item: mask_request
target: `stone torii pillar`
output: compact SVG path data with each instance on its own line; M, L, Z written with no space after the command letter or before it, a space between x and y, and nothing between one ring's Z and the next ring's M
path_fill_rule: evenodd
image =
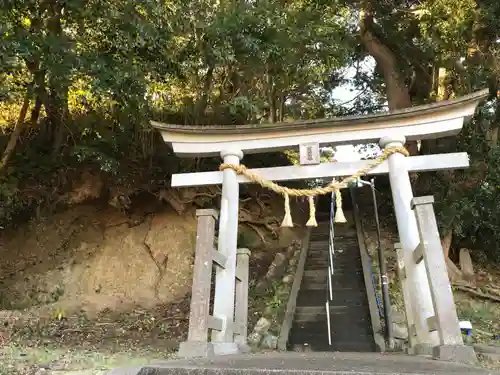
M219 331L213 331L212 336L212 340L216 353L223 354L229 354L236 353L240 350L234 340L234 325L235 287L238 231L239 205L239 184L236 172L230 169L224 169L223 174L218 240L218 251L227 258L225 269L217 269L215 288L214 310L213 315L224 320L223 330ZM224 163L239 165L240 161L243 157L243 152L238 149L229 149L221 152L221 157Z
M435 315L431 293L424 263L416 264L413 260L413 252L420 242L419 234L416 219L411 207L411 202L413 198L413 193L406 162L406 157L399 153L390 155L388 159L390 183L398 229L407 275L410 281L411 289L410 288L411 299L410 304L413 311L417 341L415 349L417 353L432 354L432 348L439 344L439 338L437 332L429 332L427 320ZM381 139L379 143L382 148L401 147L407 142L404 136L388 136Z

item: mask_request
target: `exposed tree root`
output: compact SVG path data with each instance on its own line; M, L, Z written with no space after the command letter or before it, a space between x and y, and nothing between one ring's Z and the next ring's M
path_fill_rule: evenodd
M279 226L279 222L278 218L274 217L268 217L261 219L255 217L249 210L240 207L239 219L240 223L251 224L255 226L262 226L264 227L275 236L277 236L277 229Z
M143 241L142 240L143 245L151 259L157 267L158 271L158 275L156 280L154 284L154 289L155 297L159 300L159 287L164 277L167 268L168 262L168 255L161 261L157 260L150 246L148 245L147 240L148 235L151 229L152 222L152 218L148 216L148 229L145 234Z
M262 198L256 194L250 194L251 196L240 200L239 223L246 225L254 231L264 243L267 243L265 234L260 227L262 227L276 237L278 236L277 231L280 222L278 218L270 216L271 210ZM221 195L221 189L217 186L213 187L208 187L201 189L194 188L182 189L166 189L162 190L158 193L158 197L166 202L180 215L184 214L188 207L192 205L203 207L209 202ZM264 198L270 199L271 195L264 195Z
M242 224L246 225L254 231L259 237L264 245L268 244L268 240L267 242L264 235L262 232L256 225L247 222Z
M166 201L179 215L183 214L189 206L193 203L198 206L202 206L208 202L221 195L221 191L219 187L207 187L202 190L198 189L163 189L158 193L158 197L162 200Z
M500 297L494 296L490 294L484 293L476 290L470 287L459 284L453 284L454 287L458 290L467 293L471 295L482 299L486 299L492 301L500 303Z

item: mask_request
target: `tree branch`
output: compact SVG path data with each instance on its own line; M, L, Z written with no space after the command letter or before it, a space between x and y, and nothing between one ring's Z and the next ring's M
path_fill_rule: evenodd
M386 87L386 92L389 108L391 110L406 108L411 106L409 91L405 84L404 79L399 72L397 62L397 58L393 52L377 37L373 31L374 23L374 19L371 2L367 0L360 12L360 38L367 51L375 60L378 66L382 71Z
M0 162L0 171L4 171L14 151L20 136L25 126L25 121L28 109L30 104L33 88L33 83L30 83L27 89L21 109L14 129L11 135L8 143L3 153L2 158Z

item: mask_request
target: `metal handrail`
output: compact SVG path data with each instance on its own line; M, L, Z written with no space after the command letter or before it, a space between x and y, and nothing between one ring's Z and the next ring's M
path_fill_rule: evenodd
M382 303L379 296L377 292L375 292L375 297L377 305L379 311L379 315L381 318L385 318L384 315L383 310ZM371 266L372 266L372 262L370 260L370 275L374 289L375 291L376 289L375 280L373 272Z
M334 241L334 227L335 205L335 193L332 193L331 196L330 215L329 220L329 230L328 253L329 260L328 271L328 288L326 300L325 304L326 310L327 319L328 337L329 345L332 345L330 312L329 304L333 299L332 277L334 273L334 256L335 252Z
M380 314L384 318L385 334L385 339L391 348L393 345L393 332L391 318L391 307L387 272L387 268L384 251L381 245L381 234L376 193L374 179L372 178L370 182L360 179L358 180L361 184L370 186L372 194L376 227L377 239L377 249L379 264L379 268L382 287L383 313L382 313L378 294L375 291L375 295ZM375 282L373 273L370 266L370 271L374 288L375 288ZM355 209L359 211L359 207L356 205Z

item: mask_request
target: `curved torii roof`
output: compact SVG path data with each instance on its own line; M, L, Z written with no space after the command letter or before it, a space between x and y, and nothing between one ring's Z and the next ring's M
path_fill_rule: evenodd
M218 155L222 150L239 149L246 153L257 153L294 148L301 144L312 142L322 144L350 144L376 142L384 136L405 136L407 140L433 139L458 134L461 130L465 119L473 115L479 102L488 96L489 90L485 89L457 99L437 102L431 104L411 107L406 109L366 115L314 120L261 124L231 125L175 125L151 121L151 125L159 130L165 142L171 145L174 152L180 156L197 157Z

